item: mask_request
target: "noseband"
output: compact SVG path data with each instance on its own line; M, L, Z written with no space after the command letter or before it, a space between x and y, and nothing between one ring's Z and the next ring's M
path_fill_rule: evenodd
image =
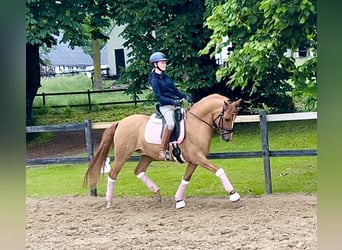
M218 114L216 118L214 120L214 125L212 125L201 118L199 117L195 114L190 111L187 111L196 118L198 119L209 126L210 127L217 130L217 131L220 135L224 135L229 133L233 133L233 128L229 128L227 129L223 127L223 123L225 108L225 106L223 106L220 114ZM219 120L218 121L218 122L215 121Z

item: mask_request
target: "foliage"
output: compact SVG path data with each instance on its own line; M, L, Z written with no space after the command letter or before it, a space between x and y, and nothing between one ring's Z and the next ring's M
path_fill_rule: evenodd
M111 22L109 16L110 6L106 0L86 0L76 1L32 0L26 0L26 39L27 43L31 44L46 45L48 48L57 43L54 36L58 36L62 30L63 32L62 42L69 42L71 47L84 45L91 39L108 39L107 35L104 35L101 29L111 26Z
M130 60L128 69L122 71L121 82L130 83L131 87L129 93L139 92L148 86L148 77L152 67L148 63L150 54L156 51L161 51L165 53L171 62L168 72L183 91L192 91L196 89L211 86L216 83L215 76L215 60L206 55L199 55L198 52L209 40L209 31L203 25L205 10L204 1L182 1L178 0L146 1L141 0L127 1L119 0L114 3L115 12L113 17L118 25L125 25L125 28L121 35L126 41L125 46L130 50L129 54Z
M222 51L222 48L232 43L234 48L225 64L216 72L217 78L225 80L230 88L247 89L251 95L256 94L267 97L267 99L261 99L267 106L272 107L283 99L286 104L292 91L294 96L303 95L307 98L311 110L315 109L317 102L317 92L316 74L317 56L316 52L317 46L316 0L293 0L289 1L275 0L256 0L246 1L228 0L224 2L215 0L208 0L207 3L212 9L211 15L206 20L207 27L213 31L210 41L201 53L213 55ZM298 66L293 57L284 56L287 49L294 51L305 48L309 49L315 55L304 63ZM229 36L227 41L222 38ZM211 51L214 47L215 51Z
M81 46L90 40L107 39L102 33L101 27L106 27L110 25L109 17L110 6L107 0L83 0L77 1L31 0L26 0L26 76L26 124L32 124L32 106L33 100L40 86L40 71L39 48L44 47L49 48L56 44L56 37L62 32L63 34L61 42L69 42L72 49L76 45Z
M84 8L85 1L76 1L78 2L64 1L61 2L52 0L26 0L26 40L28 44L46 45L48 48L57 43L53 36L58 36L61 29L65 32L62 41L63 42L69 41L71 46L77 45L87 40L87 34L84 30L83 22L86 18L86 8Z

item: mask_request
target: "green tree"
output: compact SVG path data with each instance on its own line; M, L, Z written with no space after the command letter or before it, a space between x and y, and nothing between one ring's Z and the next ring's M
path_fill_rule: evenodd
M205 11L205 1L164 0L154 1L135 0L129 1L119 0L114 2L114 8L115 12L113 16L118 25L126 25L122 35L126 41L125 46L130 49L130 55L129 67L121 73L120 81L130 83L130 87L128 91L131 93L138 93L143 89L147 88L148 78L151 68L148 63L151 53L157 51L161 51L165 53L170 60L171 64L168 69L168 72L184 91L192 94L196 100L196 89L209 87L216 83L215 74L216 66L215 59L211 59L208 55L199 55L198 52L206 45L209 40L210 34L208 29L203 26Z
M308 109L314 109L317 104L317 87L316 76L317 54L317 37L316 0L253 0L247 1L229 0L225 1L207 0L208 6L213 6L211 14L206 20L207 27L213 31L210 42L200 53L213 55L222 51L222 48L232 43L234 48L227 61L216 73L217 79L225 81L230 88L248 92L250 100L260 106L264 105L276 111L283 111L291 108L291 97L303 97ZM299 63L292 57L284 56L287 50L297 51L300 47L308 49L315 55L303 63ZM228 41L223 40L224 37L229 37ZM215 51L211 51L214 47Z
M39 51L40 47L45 46L49 48L56 44L56 36L63 32L62 42L69 42L71 47L84 45L86 41L107 38L101 33L100 28L109 25L108 19L110 8L106 0L90 0L68 1L42 0L26 0L26 124L31 126L34 122L32 116L32 106L36 93L40 86L40 62ZM87 32L87 29L92 32Z

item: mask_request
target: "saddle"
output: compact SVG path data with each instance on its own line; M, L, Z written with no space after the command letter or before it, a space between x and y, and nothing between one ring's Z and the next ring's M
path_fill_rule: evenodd
M146 142L154 144L161 144L162 133L166 124L165 120L159 108L159 104L156 104L155 109L155 113L151 115L146 125L144 135ZM171 135L169 142L173 147L172 153L175 158L179 162L183 163L184 162L182 158L180 149L178 146L178 144L182 143L185 137L185 121L186 113L183 108L179 107L179 110L175 109L175 126Z

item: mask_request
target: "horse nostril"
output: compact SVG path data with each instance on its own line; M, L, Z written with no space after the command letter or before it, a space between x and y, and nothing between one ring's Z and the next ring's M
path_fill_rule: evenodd
M230 141L231 138L229 137L227 137L223 135L221 135L221 139L226 142Z

